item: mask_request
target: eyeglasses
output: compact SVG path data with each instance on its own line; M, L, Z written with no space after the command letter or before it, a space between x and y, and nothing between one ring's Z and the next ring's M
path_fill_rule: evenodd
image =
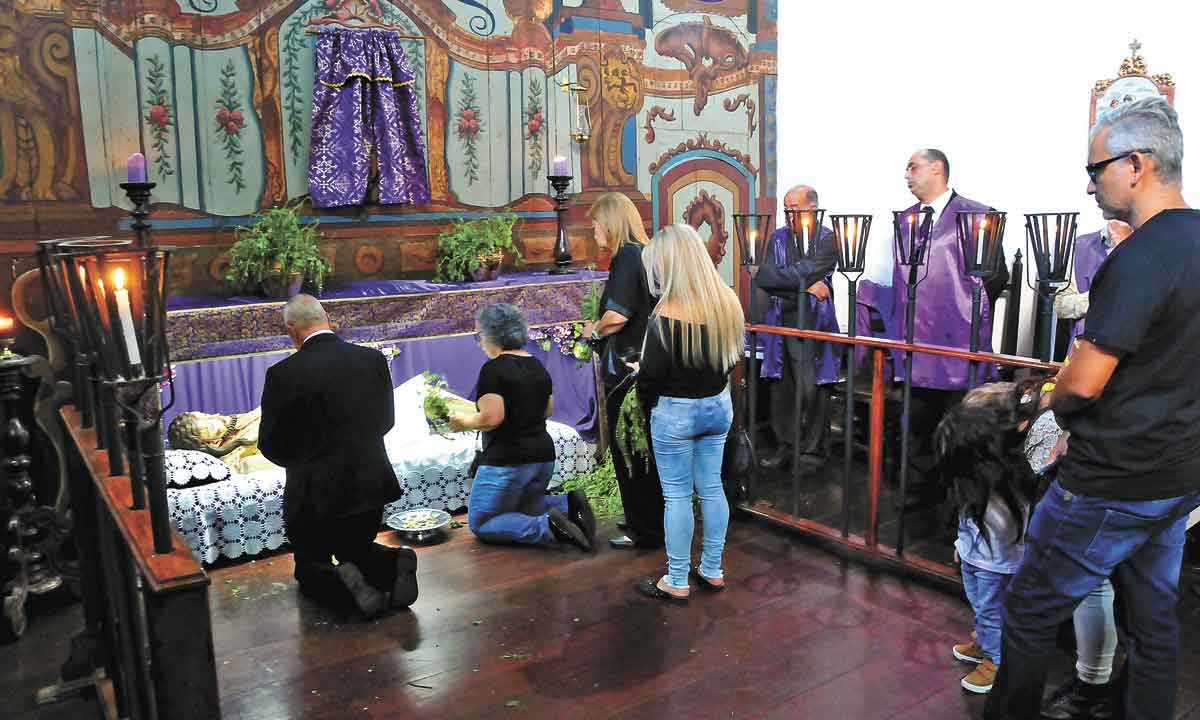
M1151 154L1153 149L1135 149L1085 166L1085 170L1091 182L1096 183L1100 175L1109 164L1128 157L1135 153Z

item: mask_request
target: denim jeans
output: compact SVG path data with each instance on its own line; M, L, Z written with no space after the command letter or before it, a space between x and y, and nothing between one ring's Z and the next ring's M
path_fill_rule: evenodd
M1200 491L1169 499L1150 501L1117 501L1070 493L1055 480L1033 512L1027 536L1025 556L1010 585L1004 604L1002 652L1005 659L988 700L983 717L992 719L1037 717L1041 705L1048 662L1054 653L1057 627L1072 615L1078 603L1110 575L1124 600L1129 631L1127 682L1124 702L1127 719L1173 718L1178 672L1179 630L1176 609L1187 514L1200 503Z
M1012 575L990 571L963 561L961 565L961 573L965 594L973 609L975 616L976 641L985 655L998 665L1001 664L1002 612L1002 603L1011 579Z
M567 513L567 498L563 495L545 495L553 471L554 461L514 466L498 466L482 465L477 469L468 500L468 527L478 538L487 542L504 543L552 543L554 539L549 528L548 512L552 507Z
M733 413L729 390L719 394L705 398L683 398L661 397L651 413L651 436L665 503L664 516L665 541L668 564L667 583L676 588L688 588L694 517L691 502L693 490L699 495L703 527L703 541L699 572L708 578L722 578L721 562L730 511L722 486L721 471L725 440L732 421Z

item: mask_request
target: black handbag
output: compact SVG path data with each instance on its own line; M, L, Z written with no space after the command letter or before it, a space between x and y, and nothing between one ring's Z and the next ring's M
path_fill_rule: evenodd
M724 449L721 474L724 490L729 503L735 504L748 499L748 487L751 476L757 466L757 460L747 432L743 430L731 430L727 437Z

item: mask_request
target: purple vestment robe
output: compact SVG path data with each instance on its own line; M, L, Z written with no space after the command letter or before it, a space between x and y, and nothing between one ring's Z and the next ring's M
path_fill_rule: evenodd
M1089 292L1091 284L1100 267L1108 255L1101 233L1099 231L1076 237L1074 248L1075 255L1074 262L1075 281L1078 292L1083 293ZM1071 346L1068 351L1074 346L1073 339L1084 331L1087 316L1076 320L1073 329Z
M917 287L913 342L967 349L970 345L972 287L980 284L979 279L966 275L957 234L957 211L989 211L989 206L965 198L955 193L935 223L926 256L926 266L918 269L918 278L924 278ZM919 353L913 353L913 387L947 390L962 390L967 388L969 361ZM907 304L906 268L895 262L892 287L893 309L890 321L886 321L890 337L904 341ZM987 294L983 293L981 300L981 316L979 346L980 352L992 352L990 310ZM997 370L993 363L980 363L977 382L987 382L996 378ZM903 352L897 352L893 359L897 379L902 381L904 372ZM919 212L919 203L905 210L906 214Z
M810 316L813 320L812 329L825 332L838 333L840 329L837 321L832 290L832 275L827 275L823 280L831 291L828 299L822 300L804 292L805 288L799 288L800 300L809 302ZM758 340L763 353L760 377L767 379L780 379L782 370L784 350L783 336L763 334ZM840 374L840 357L833 343L817 343L815 363L816 384L827 384L837 382ZM787 265L787 245L793 242L789 229L785 227L775 230L771 237L768 251L777 265ZM763 324L780 326L784 304L782 298L771 296L763 318ZM832 230L822 227L821 238L826 241L833 235Z
M385 30L320 30L315 45L314 97L308 181L313 207L330 207L359 204L365 200L373 156L378 159L380 204L428 204L430 197L419 107L413 88L415 77L396 32Z

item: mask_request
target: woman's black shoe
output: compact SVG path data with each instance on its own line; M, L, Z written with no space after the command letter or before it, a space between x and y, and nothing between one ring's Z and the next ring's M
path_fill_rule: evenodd
M700 574L696 569L689 570L689 575L697 580L698 586L709 592L716 593L724 590L726 586L723 582L718 585L708 578Z
M634 588L636 592L650 598L662 600L677 605L687 605L689 601L688 596L677 596L665 591L658 587L656 578L646 578L635 583Z
M585 494L579 490L573 490L567 494L568 516L571 522L582 529L590 544L595 545L596 522L593 511Z
M551 509L548 513L549 525L552 535L560 542L571 543L587 551L592 551L592 545L582 529L569 520L562 512L556 509Z

